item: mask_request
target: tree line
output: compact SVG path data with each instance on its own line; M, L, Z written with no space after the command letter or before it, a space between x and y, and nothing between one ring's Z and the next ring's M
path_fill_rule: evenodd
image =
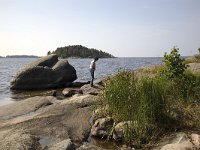
M110 58L114 57L114 56L106 52L103 52L103 51L92 48L88 48L81 45L69 45L71 46L60 47L56 49L57 50L50 52L50 51L46 54L48 55L52 54L56 54L59 56L57 57L64 58L74 57L83 58L91 58L95 57L104 58Z

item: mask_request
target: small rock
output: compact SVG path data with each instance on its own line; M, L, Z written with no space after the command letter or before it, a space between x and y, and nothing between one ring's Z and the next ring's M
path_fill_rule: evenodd
M74 89L65 88L62 92L65 97L70 97L76 94L82 94L84 93L80 90Z
M198 148L196 149L200 149L200 135L196 134L191 134L191 137L192 143Z
M121 149L119 150L134 150L134 148L132 148L126 145L122 145Z
M87 84L87 85L82 86L82 87L79 89L83 91L83 94L98 95L100 91L102 88L99 87L101 86L94 85L92 88L91 86Z
M95 136L101 138L106 138L109 134L110 130L111 132L112 126L113 128L114 120L110 117L106 117L108 118L103 118L97 119L92 127L91 132L92 136Z
M127 122L121 122L116 125L113 132L113 139L118 140L122 140L124 138L124 134L127 127L128 126L130 126L131 122L129 121L125 121Z

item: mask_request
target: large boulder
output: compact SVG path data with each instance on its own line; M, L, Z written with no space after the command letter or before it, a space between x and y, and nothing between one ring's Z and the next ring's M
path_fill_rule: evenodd
M58 60L58 56L56 55L48 55L50 56L43 57L31 63L24 68L18 72L11 82L11 89L16 90L34 90L52 88L65 86L66 83L71 82L72 82L77 79L76 71L73 66L70 65L67 60Z

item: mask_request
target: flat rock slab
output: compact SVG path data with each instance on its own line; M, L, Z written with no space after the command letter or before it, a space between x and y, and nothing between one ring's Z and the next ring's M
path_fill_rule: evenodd
M155 148L152 149L154 150L195 150L197 149L193 143L191 141L190 137L185 134L186 133L180 132L179 133L175 133L169 136L164 137L159 143L157 147Z
M23 115L30 114L28 113L34 112L42 107L44 107L52 104L56 101L57 101L55 97L51 96L37 96L35 97L29 98L25 100L19 101L8 105L2 106L0 108L0 121L2 120L6 120Z
M83 92L83 94L98 95L101 91L103 88L103 86L96 84L93 85L95 86L91 86L88 84L83 86L79 89Z
M0 132L0 136L4 137L6 138L0 138L0 143L5 143L9 141L10 144L16 137L8 137L12 133L16 133L19 143L23 143L24 142L27 136L27 140L30 134L30 143L24 143L25 147L29 147L29 145L35 145L36 141L34 140L33 136L39 140L44 138L52 140L48 146L50 149L53 145L58 147L63 145L62 141L69 139L79 147L83 141L86 141L89 135L91 127L89 120L92 114L92 109L91 105L96 101L95 96L88 95L78 96L76 95L70 98L65 99L61 101L54 98L56 97L37 97L31 98L2 107L1 112ZM21 115L25 112L34 111L35 115L25 120L25 116L21 116L21 121L13 122L14 118L15 119L19 117L15 115ZM35 149L39 150L42 145L37 143ZM0 144L0 149L2 149L6 146ZM12 149L12 147L7 146L7 149ZM3 118L4 115L10 117ZM19 130L23 130L23 133L19 132ZM51 105L45 105L50 104Z
M49 150L74 150L75 148L71 140L72 139L68 139L64 140L60 142L57 143L48 149Z
M40 150L42 148L39 142L39 139L36 137L30 134L25 132L22 130L6 130L2 132L0 132L0 149L3 150L29 150L33 149L36 150Z
M62 92L62 94L66 97L70 97L76 94L83 94L82 90L75 88L65 88Z
M76 149L79 150L105 150L105 149L98 147L94 145L88 143L84 143L83 145Z

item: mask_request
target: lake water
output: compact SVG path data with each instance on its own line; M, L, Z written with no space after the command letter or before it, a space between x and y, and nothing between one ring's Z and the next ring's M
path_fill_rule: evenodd
M99 78L105 76L111 75L117 72L124 70L133 70L138 68L162 63L162 58L153 57L137 58L139 57L135 58L112 58L100 59L97 61L95 74L95 78ZM19 93L15 93L11 91L10 90L10 82L13 76L22 68L29 63L37 59L35 58L0 58L0 106L10 103L14 102L15 100L19 98ZM78 78L76 81L89 81L90 79L89 66L92 59L68 59L69 63L76 69ZM21 92L20 94L25 94ZM30 92L29 95L31 95Z

